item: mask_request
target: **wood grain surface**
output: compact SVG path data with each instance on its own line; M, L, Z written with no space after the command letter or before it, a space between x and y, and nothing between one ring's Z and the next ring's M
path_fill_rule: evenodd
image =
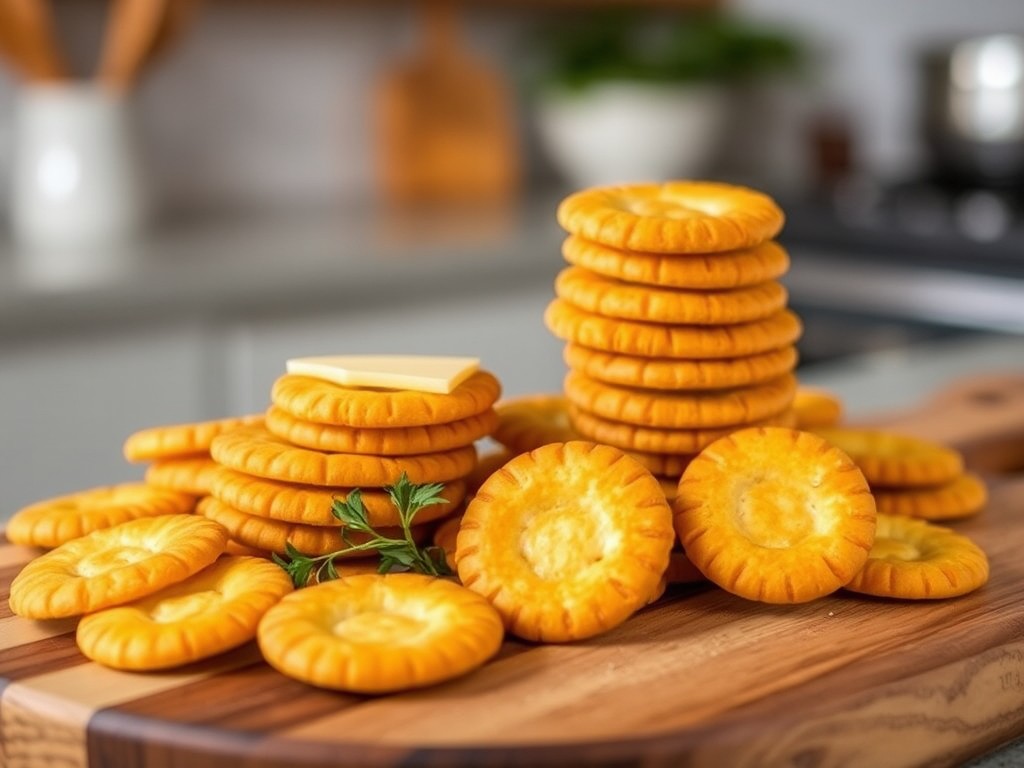
M498 658L467 678L413 693L368 698L321 691L280 676L261 661L254 645L171 673L137 674L109 671L82 658L73 642L74 621L29 622L9 614L7 584L35 551L3 543L0 551L0 764L11 768L36 765L282 768L286 766L448 765L845 766L954 765L1024 733L1024 533L1024 379L1024 375L990 378L981 386L960 385L912 413L892 414L886 421L904 432L943 438L965 449L968 464L985 472L992 492L989 506L979 517L953 526L976 540L990 556L992 577L986 588L964 598L931 602L881 600L843 593L800 606L768 606L746 601L709 586L677 587L615 631L586 642L547 647L508 640Z

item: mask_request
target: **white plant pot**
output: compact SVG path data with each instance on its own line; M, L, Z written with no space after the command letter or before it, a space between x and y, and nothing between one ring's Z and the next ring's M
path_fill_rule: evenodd
M575 188L676 178L696 178L706 173L714 160L729 108L728 91L722 86L697 84L659 84L619 81L589 86L582 90L546 89L539 98L536 112L541 143L556 168Z

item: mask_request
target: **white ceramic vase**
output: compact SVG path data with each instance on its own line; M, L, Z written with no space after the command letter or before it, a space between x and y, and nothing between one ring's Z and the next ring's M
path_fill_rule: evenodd
M726 88L711 84L661 84L626 81L608 81L577 91L551 87L542 92L536 106L540 140L552 163L567 181L577 188L602 185L681 178L698 178L707 172L714 161L729 109L729 93Z

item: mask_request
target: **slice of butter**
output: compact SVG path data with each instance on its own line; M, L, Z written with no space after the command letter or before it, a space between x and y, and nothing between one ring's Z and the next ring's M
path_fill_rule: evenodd
M343 355L339 356L320 356L289 359L286 364L287 373L317 378L346 386L409 390L447 394L479 369L479 359L463 357L378 355Z

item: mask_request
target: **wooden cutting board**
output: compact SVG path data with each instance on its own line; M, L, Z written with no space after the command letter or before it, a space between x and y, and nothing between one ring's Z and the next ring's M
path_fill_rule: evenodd
M29 622L9 614L6 586L33 551L7 544L0 546L0 765L118 766L283 768L298 765L535 765L847 766L954 765L1024 733L1024 475L1005 472L1024 470L1024 373L959 385L917 412L893 415L888 422L904 431L948 439L964 449L970 463L988 473L993 498L981 517L956 525L990 554L992 577L987 587L962 599L914 603L872 599L843 593L802 606L770 606L748 602L711 587L676 588L615 631L587 642L558 646L538 646L509 640L498 659L464 679L415 693L373 698L319 691L280 676L261 661L252 644L217 659L163 675L113 672L86 661L74 648L72 621Z

